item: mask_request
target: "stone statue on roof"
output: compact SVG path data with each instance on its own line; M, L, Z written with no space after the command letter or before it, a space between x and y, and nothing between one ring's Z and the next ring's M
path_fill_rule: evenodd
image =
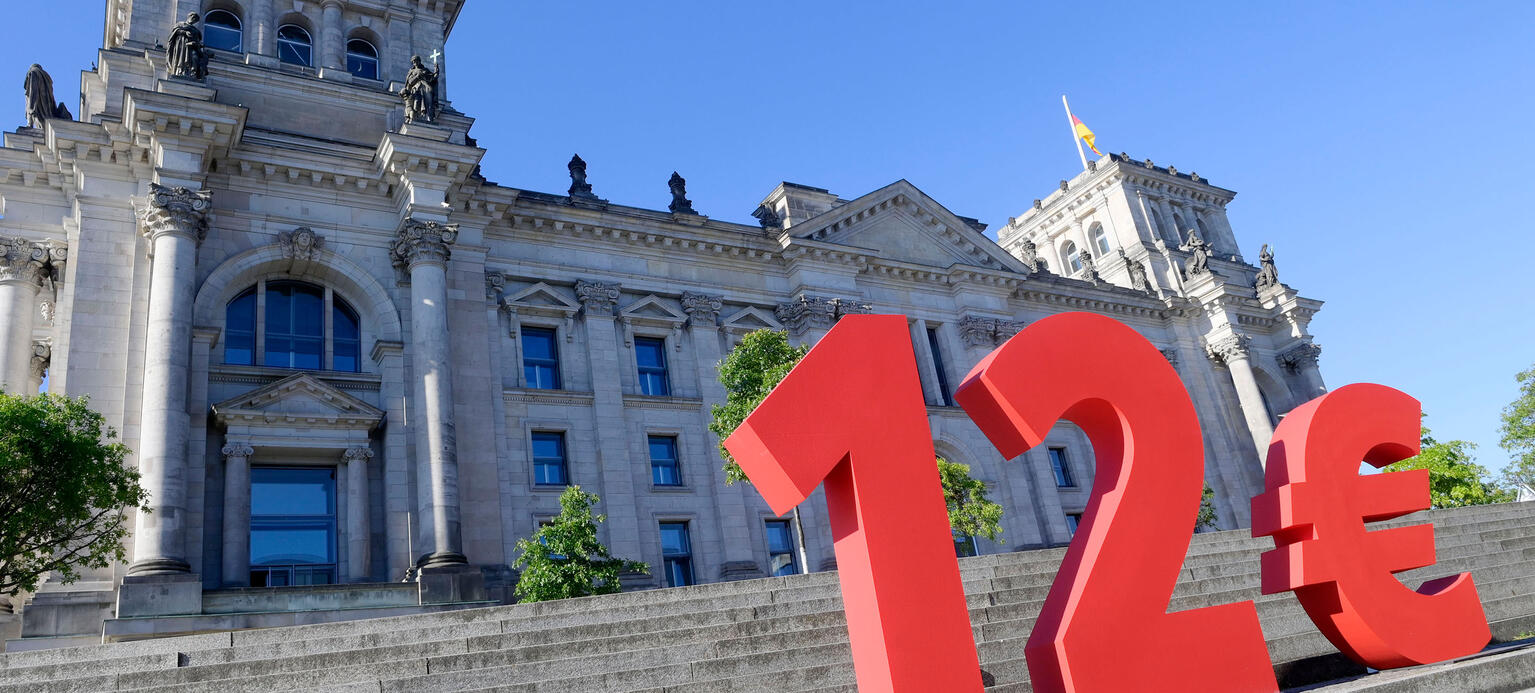
M1274 255L1267 244L1263 244L1259 256L1261 266L1255 280L1255 288L1261 290L1278 284L1277 271L1274 261Z
M51 77L39 64L34 64L29 68L24 81L24 90L26 101L26 116L28 127L41 127L46 119L56 117L57 109L54 99L53 85Z
M412 65L406 76L405 85L401 92L405 107L405 117L407 121L429 123L434 122L440 112L439 91L439 72L429 69L424 64L420 55L412 57Z
M672 201L669 206L669 210L674 214L697 214L686 196L686 180L675 170L671 175L668 185L672 196Z
M592 187L587 181L587 163L576 153L569 162L567 166L572 183L568 190L568 196L575 198L585 198L592 199L596 197L592 192Z
M199 80L204 79L208 74L209 51L203 44L203 36L197 25L201 19L197 12L190 12L185 21L177 24L173 27L166 45L167 71L171 77L188 78Z
M1191 277L1210 272L1209 259L1212 249L1199 235L1197 230L1189 229L1187 242L1179 248L1191 254L1185 270L1186 276Z

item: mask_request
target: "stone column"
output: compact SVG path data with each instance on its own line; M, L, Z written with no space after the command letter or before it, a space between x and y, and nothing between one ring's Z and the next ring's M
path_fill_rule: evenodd
M1178 226L1177 216L1175 217L1170 200L1165 196L1155 200L1154 203L1160 207L1164 221L1173 228L1175 241L1174 246L1182 244L1186 239L1186 229Z
M1321 350L1321 346L1307 342L1296 345L1280 354L1279 361L1286 369L1300 377L1304 384L1301 401L1303 403L1320 396L1327 391L1319 370L1318 360Z
M446 267L451 245L456 241L458 225L409 218L402 226L390 252L395 267L408 269L410 280L412 363L418 413L412 425L416 430L417 470L420 517L417 568L467 564L461 548L461 527L451 362L448 343Z
M1259 460L1265 467L1268 447L1273 434L1271 420L1250 364L1249 355L1250 338L1245 335L1235 334L1210 343L1207 348L1212 360L1224 364L1230 373L1247 426L1257 450Z
M0 390L14 394L29 394L30 373L33 341L32 334L36 300L43 275L47 250L23 238L0 238Z
M344 43L341 22L341 10L342 2L338 0L324 0L322 10L320 43L318 47L320 68L343 70Z
M141 480L150 497L152 512L136 514L134 560L128 571L129 575L189 573L185 550L187 485L186 454L188 437L187 376L190 353L197 248L206 233L205 215L211 204L211 191L150 184L150 194L140 202L141 231L151 242L152 264L147 318L140 441L138 459Z
M347 449L343 454L347 469L347 513L348 579L354 582L362 581L368 577L370 562L370 528L368 507L369 491L367 463L375 454L369 447L359 446Z
M246 38L248 51L264 56L275 57L275 40L276 28L273 17L273 6L274 0L253 0L251 5L252 19L248 34Z
M225 482L224 487L222 584L227 587L249 587L250 551L249 547L251 506L251 493L249 460L254 451L247 441L231 440L221 449L225 459Z

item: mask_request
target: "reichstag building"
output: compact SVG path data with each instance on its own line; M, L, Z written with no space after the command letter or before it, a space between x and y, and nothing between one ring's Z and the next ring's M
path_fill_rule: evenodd
M558 494L573 483L602 497L603 538L616 556L650 562L653 574L625 576L628 589L740 579L835 567L823 495L803 505L808 561L795 552L791 528L745 484L726 486L708 410L724 398L715 366L745 332L769 327L811 345L845 315L870 312L908 315L936 453L971 467L1005 509L1001 541L956 542L960 553L995 553L1067 543L1093 484L1092 451L1078 430L1063 422L1038 449L1004 460L951 400L957 383L980 358L1031 322L1062 311L1095 311L1131 325L1161 349L1188 387L1203 427L1205 469L1223 529L1248 525L1248 499L1262 488L1262 456L1279 416L1325 390L1308 322L1321 305L1280 282L1270 253L1241 247L1225 213L1235 194L1193 172L1113 153L1034 200L1024 200L995 236L904 180L850 195L765 177L755 225L720 221L694 211L682 176L672 175L669 209L648 209L606 199L573 156L568 190L528 191L486 181L470 115L455 110L438 66L463 0L107 0L104 43L73 104L76 77L27 74L27 126L5 133L0 155L0 387L87 396L131 448L155 512L136 516L129 562L0 605L21 619L5 636L31 647L385 615L510 600L515 542L558 511Z

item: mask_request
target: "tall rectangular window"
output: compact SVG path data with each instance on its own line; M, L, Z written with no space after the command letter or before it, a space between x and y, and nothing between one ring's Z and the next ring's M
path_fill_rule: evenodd
M661 522L660 530L664 565L668 586L675 587L693 585L694 581L691 559L691 548L687 522Z
M556 333L554 329L524 327L521 331L524 372L526 387L536 389L561 389Z
M337 530L335 469L331 467L289 468L257 467L251 469L250 561L250 582L255 587L327 584L335 582Z
M769 571L772 576L792 575L799 572L796 562L791 522L787 520L766 520L766 532L769 556Z
M1053 447L1048 449L1049 458L1054 476L1058 487L1072 487L1076 485L1071 473L1066 449L1062 447Z
M945 368L936 328L927 328L927 335L932 359L942 397L942 403L946 406L953 406L952 396Z
M957 557L966 557L978 555L978 548L974 537L965 535L954 530L953 537Z
M670 396L664 339L636 337L634 341L638 370L640 392L645 395Z
M1066 513L1066 524L1069 531L1069 535L1073 536L1077 530L1081 519L1081 513Z
M679 468L676 437L668 436L648 436L648 447L652 473L652 483L656 486L682 486L682 481Z
M532 437L532 453L534 469L534 484L539 485L563 486L568 484L565 442L563 432L533 432Z

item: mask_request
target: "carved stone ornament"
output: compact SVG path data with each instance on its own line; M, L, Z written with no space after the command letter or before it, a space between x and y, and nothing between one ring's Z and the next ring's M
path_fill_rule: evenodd
M835 318L839 320L846 315L863 314L869 314L873 312L872 304L850 299L835 298L831 301L835 308Z
M407 73L404 87L401 90L400 95L405 107L405 119L410 122L433 123L441 112L439 85L439 72L425 67L421 56L413 56L411 66Z
M1260 251L1260 269L1255 278L1255 289L1262 290L1278 284L1277 271L1274 261L1274 255L1267 244L1264 244Z
M960 321L957 326L962 339L967 346L987 348L999 345L1018 333L1026 324L1025 322L966 315Z
M592 187L587 180L587 163L576 153L568 163L567 168L572 182L568 190L568 195L573 198L579 198L592 200L599 199L592 192Z
M348 448L343 454L343 460L348 463L355 461L361 461L365 463L374 457L374 453L370 448L361 446Z
M682 214L697 215L686 195L686 180L675 170L671 175L668 184L672 198L669 209L673 214Z
M723 298L694 292L684 292L681 297L681 305L683 310L689 317L690 323L694 325L711 326L715 325L723 304Z
M21 281L34 284L40 283L45 274L45 266L48 255L47 249L26 239L17 237L0 237L0 281Z
M434 221L425 221L412 218L405 221L390 249L391 262L397 268L408 268L417 264L426 263L445 265L451 254L450 248L456 241L458 230L458 224L444 224Z
M1147 272L1143 264L1138 261L1129 259L1122 249L1118 252L1126 264L1127 271L1132 288L1138 291L1150 292L1152 289Z
M612 315L620 295L620 285L615 283L609 283L581 280L575 284L576 295L585 313L597 315Z
M32 377L39 379L43 378L51 361L51 348L52 344L50 340L33 341L33 348L30 363Z
M1195 172L1190 171L1190 177L1191 181L1196 182L1201 182L1202 178Z
M1292 347L1281 353L1278 357L1279 363L1289 372L1296 373L1309 368L1316 368L1321 351L1321 346L1312 343L1306 342Z
M488 271L485 276L486 294L487 299L495 300L497 296L503 293L505 288L506 279L504 274L500 272Z
M837 317L837 306L831 299L808 295L802 295L789 302L778 305L775 309L775 318L792 332L799 333L806 329L818 328L822 329L829 328Z
M1209 264L1209 259L1212 253L1212 248L1199 235L1197 230L1189 229L1187 234L1189 240L1179 248L1191 254L1184 272L1186 277L1190 278L1211 272Z
M1176 369L1179 365L1179 359L1177 349L1166 348L1159 350L1166 360Z
M1036 210L1040 210L1043 208L1042 199L1033 199L1033 208Z
M24 90L26 102L26 119L29 127L41 128L48 119L73 120L71 115L64 103L54 101L53 82L50 75L38 64L33 64L29 69L24 80Z
M1234 334L1208 343L1206 347L1208 356L1214 361L1223 365L1239 359L1245 359L1249 357L1251 337L1241 334Z
M1177 171L1176 167L1170 164L1167 168L1169 174L1176 175Z
M1087 170L1090 172L1096 172L1097 168L1097 160L1087 160Z
M201 80L207 76L210 53L203 43L203 34L197 26L201 17L195 12L190 12L185 21L174 25L166 43L167 72L171 77Z
M1067 180L1063 179L1059 181L1059 189L1064 192L1069 190L1069 184Z
M287 259L301 261L313 261L317 250L323 245L323 239L319 236L309 227L299 227L291 231L286 231L278 233L278 241L283 257Z
M783 221L775 211L763 203L751 215L758 220L761 227L765 230L779 230L783 228Z
M254 454L254 450L248 442L244 441L230 441L220 450L225 458L248 458Z
M181 186L171 187L150 182L148 195L141 199L138 208L143 234L152 241L163 235L171 234L187 237L199 243L206 237L206 213L211 207L211 190L193 190Z

